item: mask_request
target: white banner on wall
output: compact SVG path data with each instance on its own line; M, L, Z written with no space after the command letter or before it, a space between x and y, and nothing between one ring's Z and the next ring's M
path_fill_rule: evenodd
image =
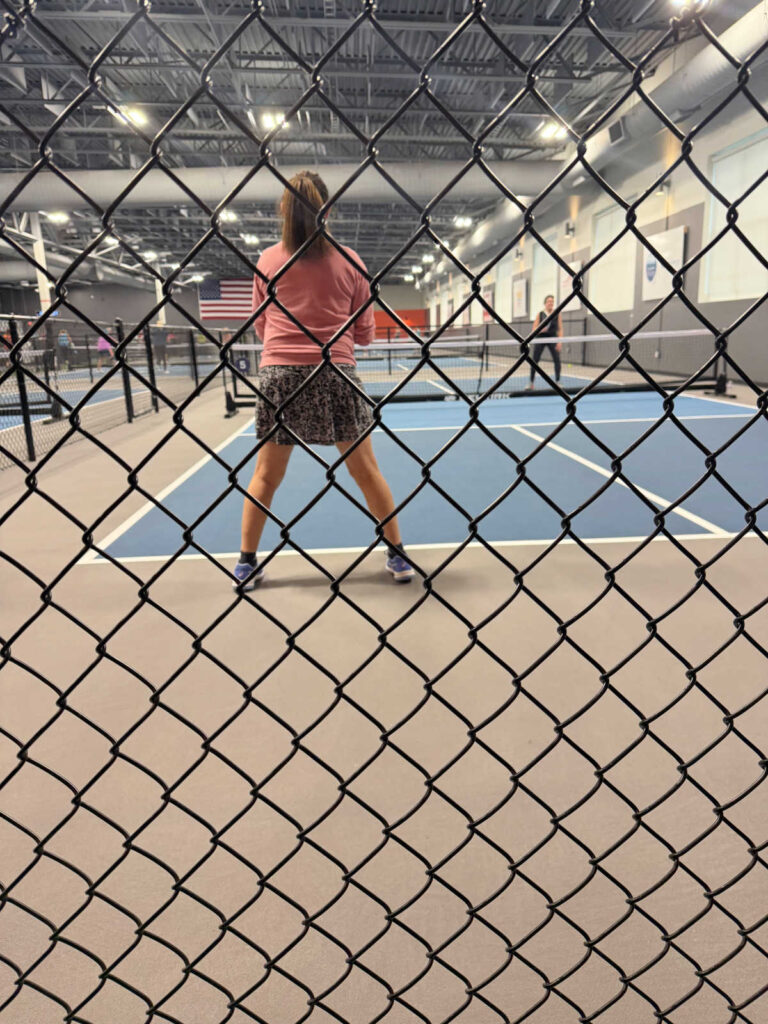
M528 316L527 289L527 279L522 277L516 279L513 283L513 319L521 319Z
M492 308L494 307L495 285L487 285L482 289L481 293L483 300ZM482 320L484 323L491 321L491 315L483 305L482 310Z
M642 248L642 298L644 302L663 298L672 291L672 277L652 252L646 248ZM677 269L684 263L685 227L681 226L655 235L647 236L649 242L664 258L667 262Z
M559 300L560 302L573 291L573 284L571 274L562 268L559 268ZM563 310L577 310L581 308L581 302L577 296L573 296ZM571 269L574 273L581 270L583 263L582 261L568 263Z

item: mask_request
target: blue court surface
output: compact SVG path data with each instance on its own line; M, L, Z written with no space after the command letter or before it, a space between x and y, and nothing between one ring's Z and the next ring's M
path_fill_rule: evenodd
M51 389L61 398L63 415L68 415L69 411L64 402L74 407L98 384L103 374L94 368L94 382L89 379L88 369L81 368L60 375L59 380L51 382ZM11 380L5 384L0 392L0 431L23 424L23 417L16 411L20 401L15 381ZM125 394L122 373L117 373L101 384L98 389L86 402L86 407L114 401L125 403ZM30 380L27 384L27 397L31 406L50 403L52 398L47 392ZM136 396L146 393L146 389L136 377L130 377L131 395ZM50 411L42 412L33 412L30 418L34 422L50 419ZM139 372L146 373L146 367L136 367ZM160 388L163 377L162 373L158 377ZM7 411L11 408L15 409L12 414Z
M415 455L411 455L379 429L373 437L377 458L398 503L422 486L399 515L406 546L454 546L467 538L469 517L480 517L479 530L485 540L499 544L547 541L561 534L561 516L541 495L546 495L569 515L600 488L606 488L571 520L579 538L605 541L647 537L654 530L653 511L625 485L609 481L611 458L600 443L621 454L649 429L663 412L658 395L636 394L591 396L578 403L580 419L598 439L596 444L577 427L569 424L526 465L526 478L494 508L490 508L518 478L515 462L493 439L522 459L530 455L564 416L564 403L553 395L487 401L480 416L494 439L475 427L451 444L467 417L464 403L440 402L403 403L386 408L384 422ZM242 496L230 493L206 516L205 511L228 486L227 471L207 457L157 495L170 516L150 503L99 542L114 558L139 560L165 558L184 549L182 529L172 516L192 525L195 541L215 556L228 557L239 551ZM751 424L755 411L740 403L687 396L676 401L675 410L689 432L712 452L743 431L717 458L717 472L753 506L765 500L768 477L768 424L763 416ZM374 537L371 521L336 490L328 491L304 516L300 512L326 484L326 469L297 447L272 509L299 545L310 551L360 549L369 545ZM673 424L664 423L623 460L624 473L656 508L664 510L706 473L705 454ZM665 519L669 530L680 537L724 537L745 527L745 510L722 483L709 478ZM238 478L244 488L252 473L256 440L251 417L244 412L238 431L217 450L230 467L244 462ZM261 545L266 552L279 542L279 528L268 520ZM338 470L339 483L360 497L345 467ZM338 458L334 448L315 448L327 463ZM420 461L433 460L446 449L426 475ZM768 511L762 511L757 523L768 528Z

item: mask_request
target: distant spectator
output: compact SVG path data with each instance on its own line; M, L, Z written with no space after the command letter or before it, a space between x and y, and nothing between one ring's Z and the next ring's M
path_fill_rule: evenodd
M168 362L167 341L169 340L164 330L160 329L153 332L153 348L155 367L159 368L161 365L165 374L170 373Z
M108 339L103 336L99 336L97 343L97 355L98 353L97 369L101 370L104 357L107 356L107 360L113 353L113 348Z
M67 371L71 369L73 353L71 339L66 329L62 328L59 332L57 340L57 369L61 370L65 363Z

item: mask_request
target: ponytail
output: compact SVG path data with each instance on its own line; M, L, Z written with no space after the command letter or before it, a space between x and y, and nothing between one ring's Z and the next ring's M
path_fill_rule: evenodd
M317 230L317 213L328 200L329 193L326 185L319 175L310 171L301 171L290 180L290 184L301 197L296 196L290 189L286 189L280 205L280 212L283 218L282 243L290 254L296 253ZM324 255L330 246L329 241L321 234L312 243L303 255L320 256Z

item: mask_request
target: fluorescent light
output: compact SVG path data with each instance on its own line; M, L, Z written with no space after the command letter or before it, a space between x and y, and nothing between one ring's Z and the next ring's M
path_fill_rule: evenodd
M568 133L566 128L555 121L551 120L542 124L539 131L543 139L562 139L566 138Z
M430 254L425 254L422 258L422 262L426 264L430 264L434 263L435 257Z
M459 215L459 216L454 217L454 223L456 227L463 228L470 227L473 222L471 217L467 216L463 216Z
M69 214L63 211L55 211L45 214L48 220L53 223L60 224L64 224L69 222L70 218Z
M255 246L259 244L259 238L257 235L248 233L241 233L240 237L246 245L251 246Z
M239 219L238 214L234 211L227 209L223 209L219 215L220 220L224 222L234 222Z
M411 272L414 274L419 274L423 272L423 267L419 264L415 264L411 266Z
M412 274L407 274L403 276L403 280L406 282L410 282L414 281L414 275Z
M158 256L157 252L153 250L149 250L141 253L143 259L149 262L156 260Z
M205 279L205 275L201 274L194 274L188 279L188 283L197 283L201 282Z
M284 114L280 112L271 113L267 112L262 115L262 125L266 130L271 130L277 127L287 128L287 123Z
M110 113L117 119L137 127L144 127L148 122L148 116L139 108L128 106L116 108L110 108Z

